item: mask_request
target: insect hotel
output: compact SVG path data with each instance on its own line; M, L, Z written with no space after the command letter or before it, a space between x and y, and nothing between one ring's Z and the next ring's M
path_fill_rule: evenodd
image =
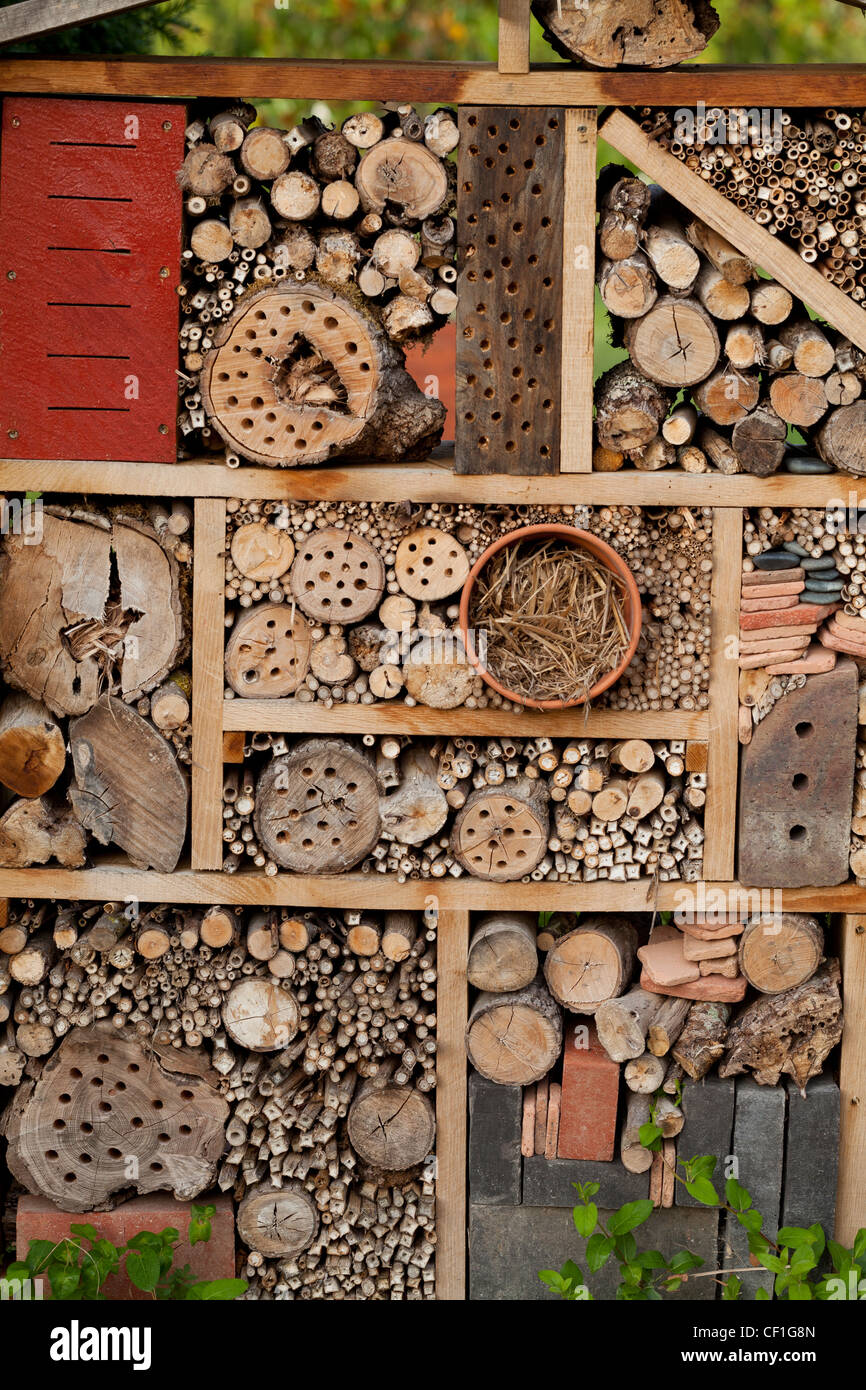
M248 1300L547 1298L537 1270L572 1257L574 1182L598 1181L600 1208L649 1197L654 1246L687 1246L721 1274L749 1263L744 1229L676 1184L677 1158L733 1156L768 1229L817 1222L844 1245L864 1223L866 1002L866 74L858 65L773 70L774 121L763 121L764 70L691 65L719 24L705 0L661 2L651 23L617 28L609 0L572 9L537 0L532 9L564 62L529 68L529 6L501 0L499 64L1 56L0 335L0 674L0 1065L4 1228L22 1257L31 1238L61 1239L79 1215L113 1233L133 1212L163 1228L196 1199L213 1201L224 1238L219 1274L244 1278ZM269 127L256 105L287 94L311 109L291 130ZM0 41L21 37L28 13L58 8L26 2L0 12ZM687 1281L676 1298L715 1298L717 1280ZM353 104L333 128L312 113L324 101ZM756 1266L744 1296L774 1282Z

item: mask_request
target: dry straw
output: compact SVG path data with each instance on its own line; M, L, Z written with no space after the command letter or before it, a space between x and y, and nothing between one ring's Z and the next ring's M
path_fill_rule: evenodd
M471 627L486 634L486 667L498 682L517 695L534 700L584 701L594 686L621 663L630 639L624 612L627 590L621 578L583 549L554 538L518 542L499 551L478 575L471 608Z

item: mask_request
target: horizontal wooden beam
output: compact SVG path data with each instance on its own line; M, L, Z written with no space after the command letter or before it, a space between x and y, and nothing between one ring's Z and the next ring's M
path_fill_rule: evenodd
M197 57L9 59L0 62L0 85L5 92L183 98L211 96L230 98L241 92L253 99L341 100L346 101L395 99L416 102L554 106L715 104L800 106L856 106L866 101L866 64L713 66L697 65L662 71L589 71L561 63L537 65L527 74L503 74L491 63L350 62L334 60L228 59Z
M443 710L407 705L400 701L364 705L339 703L328 709L314 703L299 703L290 699L256 700L237 698L224 701L223 728L228 731L355 735L387 733L439 737L472 736L490 737L515 736L531 738L535 736L672 739L706 739L710 727L707 713L606 710L597 708L586 713L581 708L544 712L506 712L496 708Z
M444 450L426 464L395 465L350 465L313 468L229 468L223 464L199 459L163 465L116 461L0 460L0 491L30 491L127 495L259 498L277 500L343 500L521 504L612 504L708 506L772 506L780 504L809 507L866 505L866 479L844 474L801 476L783 473L764 479L745 474L726 476L713 472L697 475L669 469L647 474L636 470L544 476L455 474L452 451Z
M20 0L18 3L0 10L0 44L24 40L83 24L99 19L152 5L155 0Z
M729 907L767 908L769 890L749 889L736 883L685 884L679 881L659 883L655 888L649 879L617 884L604 879L593 883L530 882L490 883L468 876L457 879L411 879L399 884L396 875L351 873L333 876L302 876L241 871L234 874L183 869L168 873L143 871L119 864L111 857L92 869L29 868L0 870L0 897L60 898L105 901L163 902L257 906L352 906L368 909L390 909L398 900L404 909L422 909L433 897L442 909L485 911L498 909L633 912L674 909L691 901L708 910L721 910L723 893ZM866 891L851 883L833 888L780 889L782 906L788 910L866 912ZM690 896L702 891L707 895L703 902Z

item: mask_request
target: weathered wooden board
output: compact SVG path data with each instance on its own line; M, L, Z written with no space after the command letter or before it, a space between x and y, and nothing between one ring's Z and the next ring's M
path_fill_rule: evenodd
M9 456L173 462L175 458L177 282L181 229L181 194L173 174L183 160L185 112L179 105L15 97L4 100L0 173L0 239L4 247L3 274L0 278L0 430Z
M559 384L561 355L562 249L564 126L562 112L515 106L506 111L485 107L461 107L458 176L458 280L456 456L458 472L544 474L558 472L560 423Z

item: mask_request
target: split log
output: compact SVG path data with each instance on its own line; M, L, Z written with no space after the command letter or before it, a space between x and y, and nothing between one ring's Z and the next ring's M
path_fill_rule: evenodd
M423 1161L432 1150L435 1136L435 1119L433 1107L425 1093L411 1087L394 1085L389 1078L378 1076L365 1079L353 1100L347 1119L347 1132L349 1140L359 1157L376 1169L388 1171L403 1171Z
M65 741L63 733L44 705L22 692L13 692L8 695L0 709L0 781L18 796L26 798L39 797L53 786L65 766Z
M106 664L120 668L122 694L153 689L174 670L183 632L176 560L159 543L151 526L131 517L116 517L113 525L103 518L77 515L75 520L44 513L42 544L33 547L26 536L6 535L0 556L0 663L7 681L58 714L79 715L91 708L105 683ZM118 602L109 603L113 549L120 589ZM105 655L116 648L118 656Z
M451 852L466 871L475 877L491 881L503 882L522 878L533 871L545 855L549 831L548 788L542 781L511 777L499 786L487 786L474 791L456 817L451 836Z
M750 260L715 230L697 219L693 219L686 227L685 234L689 242L706 256L714 268L730 283L736 285L743 285L754 276L754 268Z
M463 705L472 692L475 676L474 668L470 665L461 641L456 635L450 633L433 638L424 638L413 646L403 666L403 671L407 694L423 706L439 709L454 709Z
M532 913L499 913L484 915L473 931L468 953L467 978L470 984L483 991L498 993L520 990L532 983L538 972L538 953L536 943L536 920Z
M653 1110L655 1124L660 1128L664 1139L671 1139L680 1133L684 1127L685 1117L681 1108L667 1095L662 1095L656 1101Z
M472 1065L487 1079L503 1085L529 1085L544 1078L558 1060L562 1046L562 1019L560 1009L547 991L539 974L531 985L514 993L481 993L472 1008L466 1033L467 1052Z
M741 321L732 324L725 337L725 355L732 366L744 372L754 366L763 366L766 361L766 349L763 332L758 324Z
M403 911L385 912L381 943L382 954L389 960L401 962L409 957L417 935L416 920L412 913Z
M622 454L641 448L655 438L667 413L668 398L648 376L642 374L632 362L626 361L619 364L602 376L598 382L596 394L596 433L599 444L606 449Z
M603 260L598 268L597 279L600 295L609 313L622 318L640 318L652 308L658 297L655 279L646 257L639 251L631 256L620 260Z
M313 1242L319 1229L319 1216L315 1202L301 1182L289 1181L281 1186L279 1190L254 1188L248 1191L238 1207L236 1221L237 1233L245 1246L268 1257L296 1256L308 1248Z
M440 439L446 410L437 399L423 395L405 369L401 352L384 334L372 314L325 285L284 283L246 297L214 335L214 346L206 355L201 378L202 402L212 424L230 448L255 462L281 467L318 462L336 454L377 459L425 458ZM267 352L256 358L249 357L246 333L267 338ZM245 366L240 369L233 347L243 345ZM427 314L425 306L409 301Z
M253 1052L269 1052L284 1049L296 1035L300 1022L300 1010L296 997L288 988L267 977L249 977L234 984L226 996L222 1011L223 1023L227 1032L235 1043Z
M753 987L765 994L777 994L805 983L815 973L823 958L824 932L815 918L806 914L783 912L763 920L759 917L746 925L739 944L739 965L742 973Z
M613 1061L622 1062L641 1056L645 1050L648 1030L660 1008L660 997L635 986L629 993L604 1001L596 1011L596 1026L600 1042Z
M759 1085L776 1085L783 1074L791 1075L804 1096L807 1080L821 1072L825 1059L842 1036L842 1006L839 990L839 961L830 958L809 980L783 993L761 997L745 1008L732 1025L728 1034L726 1055L719 1067L719 1074L724 1077L750 1070Z
M866 473L866 401L861 399L848 406L840 407L829 414L816 435L818 450L822 458L840 471L862 476Z
M103 1022L92 1027L72 1029L43 1068L39 1081L21 1084L3 1118L9 1168L30 1192L42 1195L68 1213L110 1209L133 1189L143 1194L168 1188L178 1200L190 1201L214 1183L229 1106L203 1075L183 1070L183 1053L176 1053L172 1072L128 1030L120 1031Z
M650 1122L650 1100L648 1096L637 1092L629 1092L625 1119L622 1130L620 1144L620 1157L624 1167L630 1172L637 1173L646 1172L652 1165L654 1156L652 1151L642 1145L640 1138L641 1127Z
M750 296L748 287L742 284L733 284L711 265L703 265L696 282L695 291L697 298L707 311L715 318L726 321L742 318L748 312L750 305Z
M650 312L641 319L626 322L624 340L635 368L646 377L664 386L679 388L695 385L713 372L719 357L720 345L715 323L702 305L692 298L679 299L672 296L665 296L660 298Z
M600 198L599 245L603 256L615 261L621 261L633 256L639 249L642 229L650 207L650 189L644 181L629 175L616 180ZM602 174L611 175L617 166L609 166Z
M16 868L45 864L53 857L62 867L73 868L81 867L85 862L86 836L71 807L53 805L45 796L37 799L16 801L4 814L0 820L0 867Z
M657 1057L666 1057L679 1037L691 1008L691 1001L674 997L670 997L663 1000L649 1027L647 1045L650 1052Z
M734 425L731 442L741 469L755 476L765 477L775 472L781 464L785 455L787 432L785 423L771 406L765 402Z
M624 14L622 0L588 0L579 6L559 5L556 0L533 0L532 10L544 29L549 42L563 56L600 68L636 67L658 69L674 66L701 53L719 26L718 14L706 0L663 0L652 5L631 5Z
M421 845L440 832L448 817L449 807L444 793L437 780L437 765L423 746L412 745L401 755L399 771L400 784L397 790L381 799L380 810L382 827L400 844Z
M701 1001L693 1004L679 1037L673 1048L673 1057L691 1079L697 1081L707 1074L710 1068L724 1053L727 1035L727 1025L730 1014L730 1007L723 1003Z
M274 862L297 873L339 873L352 868L372 851L381 830L378 789L373 761L343 740L311 739L300 742L289 754L273 759L258 780L254 821L258 839Z
M448 195L448 178L444 163L423 144L387 137L369 149L360 161L355 174L355 181L364 209L381 213L387 205L394 205L408 220L421 221L438 212Z
M793 297L786 288L773 281L761 280L752 288L750 298L750 308L752 316L760 323L767 325L776 325L787 319L793 307Z
M188 785L169 744L127 703L105 695L88 714L70 723L69 734L76 784L69 794L78 821L103 845L113 842L125 851L135 867L170 872L176 867L187 832Z
M825 392L828 403L835 406L852 404L862 395L862 382L855 372L851 371L845 372L834 372L824 379Z
M695 403L703 414L717 424L724 426L732 425L744 419L757 405L760 392L760 382L757 377L748 375L729 365L713 373L696 387L693 393Z
M662 1086L666 1071L665 1063L647 1050L636 1058L628 1060L624 1069L624 1078L628 1087L631 1091L643 1094L652 1094Z
M622 994L630 979L634 963L637 938L635 930L624 917L612 916L584 918L578 927L560 937L545 959L544 972L551 993L557 1001L572 1012L594 1014L601 1004Z
M693 285L699 273L701 264L699 255L688 241L681 225L671 216L654 222L646 228L644 235L644 250L657 275L670 289L687 290Z

